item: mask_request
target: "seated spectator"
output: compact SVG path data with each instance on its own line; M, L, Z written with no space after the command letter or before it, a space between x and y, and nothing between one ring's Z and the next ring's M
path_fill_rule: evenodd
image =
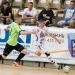
M37 10L33 7L33 3L31 1L28 5L28 6L29 7L24 9L24 14L22 16L24 20L24 22L29 23L35 24L34 23L36 22Z
M47 19L46 20L46 26L49 26L47 25L52 24L52 19L54 16L54 14L52 10L50 9L51 5L49 2L46 6L46 8L42 10L38 16L38 21L43 18Z
M70 7L66 8L63 10L58 10L57 13L61 12L65 12L65 19L61 21L58 22L58 25L61 26L66 26L64 25L69 24L71 27L71 22L75 23L75 19L74 21L73 18L75 14L75 1L71 1L70 3Z
M1 9L0 20L3 21L4 24L6 24L10 22L11 23L13 21L12 10L9 4L10 3L6 1L6 3L5 1L2 8L1 6Z
M8 0L0 0L0 7L4 5L2 4Z

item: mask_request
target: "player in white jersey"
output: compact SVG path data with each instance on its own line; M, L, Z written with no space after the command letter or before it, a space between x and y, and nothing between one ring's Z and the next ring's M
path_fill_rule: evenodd
M60 69L60 65L57 64L53 59L50 54L51 53L46 52L48 51L44 49L45 40L45 36L48 34L49 35L56 40L57 40L57 41L60 45L61 43L53 34L48 31L47 27L45 27L45 25L46 21L44 19L40 19L42 20L39 20L39 25L33 29L35 30L33 31L36 31L36 36L37 38L36 43L38 50L42 51L48 58L52 64L53 63L56 67L56 68Z

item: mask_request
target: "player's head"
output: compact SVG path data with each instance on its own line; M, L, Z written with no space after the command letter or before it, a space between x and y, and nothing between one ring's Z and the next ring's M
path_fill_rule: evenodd
M23 20L21 15L15 15L15 22L16 22L20 25L21 24Z
M40 27L44 27L46 23L46 19L40 19L39 21L39 25Z
M9 6L9 2L7 0L6 3L5 1L3 5L6 10Z

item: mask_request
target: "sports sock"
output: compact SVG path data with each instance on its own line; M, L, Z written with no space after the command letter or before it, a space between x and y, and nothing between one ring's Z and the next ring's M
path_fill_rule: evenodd
M28 52L26 53L31 53L36 54L37 51L32 49L30 49L26 51Z
M15 61L15 62L19 62L25 55L26 54L20 53L16 60Z
M0 56L0 60L2 60L3 59L1 54Z
M48 58L52 64L54 64L57 68L58 65L50 55L51 54L46 53L45 54Z

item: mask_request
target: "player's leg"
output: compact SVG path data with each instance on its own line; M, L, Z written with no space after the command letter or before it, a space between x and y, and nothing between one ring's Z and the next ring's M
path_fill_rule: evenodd
M26 49L25 51L24 48L24 47L18 43L14 48L16 50L20 52L20 53L16 59L13 64L13 66L18 67L20 67L19 62L27 53Z
M22 59L27 53L32 53L38 55L39 57L40 52L36 50L31 49L25 50L25 49L22 45L18 44L17 45L15 49L20 52L21 52L15 62L19 62L21 58Z
M2 55L0 55L0 60L3 59L5 59L13 49L13 47L6 43L6 45Z
M17 44L14 49L20 52L21 52L15 61L13 65L17 67L21 67L20 66L18 63L26 54L30 52L30 53L37 54L38 52L34 50L25 50L25 49L22 45L18 44Z
M50 62L56 66L56 68L60 69L60 67L54 60L51 56L50 53L45 50L42 46L38 46L39 49L46 55Z
M27 52L27 53L31 53L36 55L39 56L41 55L40 51L32 49L28 49Z
M56 68L60 69L60 65L57 64L51 56L50 53L46 52L45 53L46 57L47 56L51 63L55 65L56 67Z

